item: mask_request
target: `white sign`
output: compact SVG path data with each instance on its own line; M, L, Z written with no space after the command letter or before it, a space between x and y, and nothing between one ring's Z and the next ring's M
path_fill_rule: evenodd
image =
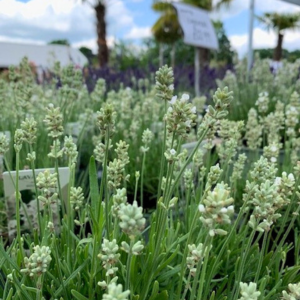
M184 33L184 42L194 46L212 49L218 50L219 47L217 37L215 31L208 14L207 11L201 9L194 6L189 5L181 3L174 3L172 4L177 11L179 22L181 26Z
M45 207L40 202L40 211L36 210L38 206L37 201L37 195L35 193L33 174L32 170L19 170L19 190L22 194L22 204L20 208L21 230L22 233L29 232L31 228L38 229L38 214L42 213ZM15 187L16 172L14 171L3 173L4 185L4 192L6 201L8 233L10 241L16 236L16 210ZM68 167L58 168L60 180L60 184L62 192L62 197L65 202L67 200L69 179L70 171ZM57 231L60 219L57 208L57 203L52 203L51 207L53 215L53 222ZM36 169L35 172L36 176L41 172L43 172L47 169ZM48 170L52 173L56 171L53 168Z

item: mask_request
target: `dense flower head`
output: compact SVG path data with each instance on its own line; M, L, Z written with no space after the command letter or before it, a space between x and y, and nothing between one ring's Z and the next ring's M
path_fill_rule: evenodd
M4 155L9 149L9 142L7 137L4 133L0 133L0 155Z
M115 266L119 259L120 255L118 252L119 248L117 243L115 239L111 241L104 239L102 245L102 251L98 256L101 260L103 262L103 266L106 271L106 276L112 276L117 272L118 268L118 267Z
M100 129L102 135L104 135L106 131L109 131L110 136L113 135L113 134L115 130L115 123L117 115L114 109L113 105L109 104L110 103L105 103L103 107L97 113L97 123Z
M241 282L240 283L240 293L242 297L241 297L237 300L257 300L261 293L258 291L257 290L257 284L252 282L249 283L249 284Z
M288 292L284 290L282 293L282 299L285 300L296 300L300 299L300 283L295 283L297 284L289 284L288 287L289 291Z
M156 94L159 99L166 101L170 101L173 95L174 85L173 86L174 78L173 72L172 68L171 68L166 65L162 67L156 72L155 81L156 79Z
M196 108L192 104L188 102L189 100L189 94L183 94L180 99L177 99L177 96L172 97L170 104L171 104L166 113L165 118L167 126L168 133L174 133L181 136L186 137L189 132L194 125L195 127L196 113Z
M105 300L128 300L128 296L130 295L130 291L129 290L123 291L122 285L120 284L117 285L115 282L108 284L108 289L107 293L104 294L102 299Z
M259 123L257 119L258 117L257 111L253 108L251 108L248 113L248 119L246 125L246 131L245 138L247 142L248 147L251 149L256 149L261 146L262 138L262 133L263 127Z
M261 92L259 95L259 97L255 104L257 105L258 109L259 112L263 114L264 114L268 111L269 97L268 92Z
M144 229L146 220L143 216L142 211L142 207L138 207L137 203L135 200L132 205L130 204L125 204L121 203L120 208L118 214L120 220L119 224L123 232L127 234L131 237L133 237L139 235L143 229Z
M217 184L213 191L208 191L207 196L199 206L199 210L201 214L200 221L209 228L209 233L212 237L217 234L223 235L228 233L225 230L217 229L217 225L226 224L230 224L231 220L230 217L234 214L234 209L233 205L231 205L234 201L232 197L230 197L230 191L227 185L222 182L222 183Z
M49 247L45 246L40 247L39 245L35 246L34 247L34 252L29 258L25 257L24 261L25 267L26 268L21 270L22 273L26 273L30 276L38 275L39 276L46 272L52 259L50 255L51 251Z
M37 123L32 117L30 118L26 118L21 124L21 128L23 131L23 135L24 141L25 141L30 144L32 144L34 143L36 139L37 129Z
M46 125L49 132L48 135L51 137L55 139L63 135L63 128L62 124L63 120L63 117L60 111L60 108L58 107L54 107L54 105L53 104L49 104L47 108L46 107L47 114L44 120L44 122Z
M74 207L75 210L79 210L82 205L84 199L83 192L81 187L71 187L70 190L70 202Z

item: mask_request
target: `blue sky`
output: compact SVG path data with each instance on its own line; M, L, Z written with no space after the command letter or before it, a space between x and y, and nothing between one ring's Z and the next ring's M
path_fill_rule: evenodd
M89 47L96 51L95 17L92 8L86 4L81 4L81 0L0 0L0 41L12 41L30 43L46 43L54 39L68 39L74 47L85 46ZM151 36L151 27L159 15L151 10L152 0L109 0L107 11L108 32L107 37L109 44L113 45L114 41L121 39L129 43L136 43L140 45L143 38ZM245 55L247 49L249 13L248 9L250 0L233 0L229 10L224 8L211 14L212 19L221 19L232 44L241 56ZM260 15L266 11L287 12L300 11L300 7L277 0L256 0L255 14ZM276 42L276 36L274 32L268 32L256 21L254 33L254 47L274 47ZM300 32L285 32L284 47L291 50L300 49Z

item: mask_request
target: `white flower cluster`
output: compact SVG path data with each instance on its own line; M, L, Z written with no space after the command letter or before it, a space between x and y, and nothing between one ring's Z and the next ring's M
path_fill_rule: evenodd
M102 245L102 252L98 256L101 260L103 263L103 267L106 271L106 276L114 276L116 272L119 268L115 266L119 259L120 255L118 252L119 248L115 239L111 241L104 239Z
M259 95L259 97L255 104L256 104L260 113L265 114L268 110L269 100L269 96L268 92L261 92Z
M289 284L288 286L289 292L288 292L284 290L282 293L282 299L285 300L296 300L300 299L300 283L296 283L298 284Z
M257 291L257 284L252 282L249 283L249 284L241 282L240 283L240 293L242 297L241 297L237 300L257 300L261 293L262 292Z
M228 224L232 223L230 218L234 212L234 207L235 206L231 205L234 201L232 197L230 197L230 191L227 185L222 182L222 183L217 184L213 191L209 191L206 197L203 201L203 204L199 204L199 210L201 214L200 221L209 228L209 236L221 235L225 235L228 233L224 230L216 228L217 225Z
M39 245L35 246L34 247L34 252L29 258L25 257L24 259L25 269L20 270L22 273L26 273L30 276L38 275L39 276L46 272L49 265L52 259L50 255L51 251L49 247L44 246L40 247Z
M44 122L46 125L49 132L48 135L53 138L56 139L62 135L63 133L63 128L62 124L63 120L63 117L60 111L60 108L58 107L54 107L54 106L51 102L46 109L47 110L47 114L44 120Z
M119 226L121 227L122 231L129 235L129 237L133 239L136 236L140 234L143 229L144 229L146 220L143 216L142 211L142 207L138 207L137 203L135 200L132 205L130 204L125 204L121 203L118 214L120 221Z
M204 246L201 242L196 248L196 244L188 245L189 251L187 258L187 266L190 270L190 272L191 276L195 276L197 268L198 263L202 262L206 252L207 252L207 248L205 249L204 250ZM212 246L211 244L211 246L210 249Z
M121 284L116 285L116 283L114 282L110 284L109 283L107 293L104 294L102 299L105 300L128 300L128 296L130 295L130 291L128 290L127 290L123 292L123 289Z
M144 145L141 148L141 152L145 153L149 151L149 146L154 137L154 135L151 130L150 131L147 127L146 131L145 129L142 135L142 141Z
M169 107L165 116L165 120L167 125L167 129L169 133L174 133L180 136L186 137L189 132L194 125L195 127L196 113L196 106L192 106L189 102L189 94L183 94L180 99L177 99L177 96L173 96L170 102L171 106Z

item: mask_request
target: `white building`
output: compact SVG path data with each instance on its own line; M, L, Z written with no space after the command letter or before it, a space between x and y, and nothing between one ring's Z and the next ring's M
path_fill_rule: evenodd
M7 68L11 65L18 65L21 61L24 56L27 56L30 62L31 62L39 69L51 69L53 66L55 61L60 61L61 66L65 66L69 64L73 64L81 68L87 64L88 62L87 58L77 49L68 46L62 45L44 45L26 44L7 42L0 42L0 68Z

